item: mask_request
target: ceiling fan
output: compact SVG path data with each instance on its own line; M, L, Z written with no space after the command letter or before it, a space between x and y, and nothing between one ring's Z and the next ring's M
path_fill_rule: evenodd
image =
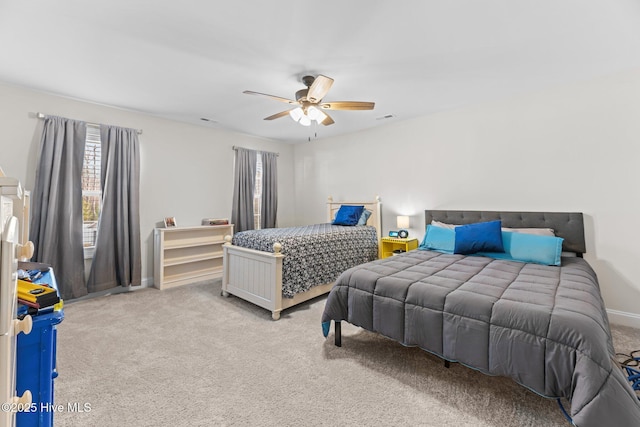
M272 120L289 115L295 121L305 126L309 126L313 121L326 126L333 124L334 120L326 113L322 110L372 110L375 104L371 102L345 101L327 102L322 102L335 80L323 75L318 75L317 77L309 76L302 77L302 81L307 87L296 92L294 100L267 94L247 90L242 93L247 94L265 96L275 100L295 106L295 108L277 113L266 118L263 120Z

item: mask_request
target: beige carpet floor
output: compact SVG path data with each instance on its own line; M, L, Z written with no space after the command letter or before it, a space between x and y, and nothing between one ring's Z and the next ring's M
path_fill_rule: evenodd
M65 319L58 327L57 363L59 376L55 381L55 403L89 405L90 411L57 413L54 420L56 426L443 426L532 426L569 426L555 400L545 399L505 378L490 377L456 363L447 370L440 359L416 348L406 348L392 341L343 323L343 348L334 347L331 333L326 341L321 334L320 318L326 297L321 297L284 312L280 321L272 321L268 312L236 298L220 297L220 281L213 281L163 291L146 289L69 303L65 308ZM640 331L623 327L613 327L616 350L627 352L640 347Z

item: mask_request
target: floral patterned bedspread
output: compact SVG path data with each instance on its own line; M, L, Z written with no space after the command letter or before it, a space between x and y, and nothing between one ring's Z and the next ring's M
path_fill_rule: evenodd
M378 244L375 226L341 226L325 223L305 226L242 231L234 234L231 244L267 252L273 252L273 243L278 242L282 245L283 263L283 296L291 298L297 293L303 292L316 285L334 282L340 274L351 267L377 259L378 251Z

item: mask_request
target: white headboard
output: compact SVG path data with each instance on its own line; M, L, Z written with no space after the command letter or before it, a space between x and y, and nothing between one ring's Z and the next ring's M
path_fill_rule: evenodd
M336 213L342 205L363 205L365 209L371 211L372 213L367 222L367 225L373 226L376 228L378 240L380 239L382 234L381 213L381 206L380 197L376 196L375 200L367 202L351 201L334 202L332 197L330 195L327 202L328 212L328 221L331 222L335 216Z

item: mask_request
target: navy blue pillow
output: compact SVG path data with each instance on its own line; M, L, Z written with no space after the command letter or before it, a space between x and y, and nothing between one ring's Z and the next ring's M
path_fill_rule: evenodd
M358 206L348 205L342 205L339 209L333 222L334 225L342 225L353 226L357 224L361 216L364 209L363 205Z
M501 220L492 221L463 225L455 227L455 241L454 254L471 254L479 252L504 252L501 229Z

